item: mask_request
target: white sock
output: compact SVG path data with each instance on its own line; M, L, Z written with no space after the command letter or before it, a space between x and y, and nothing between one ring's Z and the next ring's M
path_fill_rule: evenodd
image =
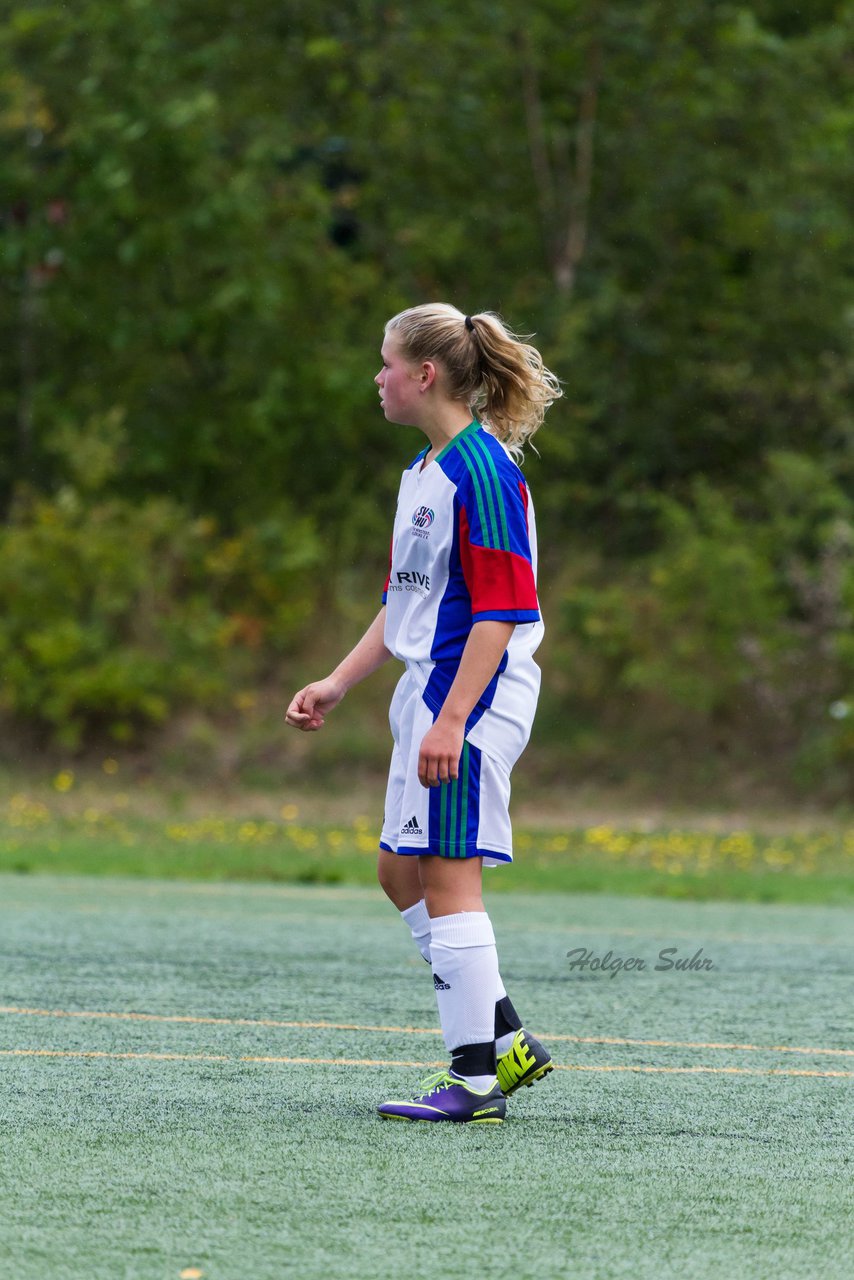
M414 941L425 961L431 964L431 923L425 900L421 899L418 903L400 913L404 921L410 929ZM512 1045L517 1032L513 1031L496 1038L496 1052L499 1057L508 1051ZM499 972L497 982L496 1003L506 997L506 991Z
M474 1089L483 1092L488 1092L495 1084L497 1079L496 1075L463 1075L454 1070L449 1073L463 1081Z
M461 912L431 919L431 959L442 1033L446 1048L452 1054L462 1046L485 1046L494 1044L496 990L499 984L497 955L492 925L486 912ZM477 1089L487 1089L495 1079L491 1062L488 1073L455 1065L454 1072ZM490 1056L485 1047L479 1057L485 1063Z
M424 958L429 964L431 960L430 948L431 938L430 919L427 910L425 900L421 899L420 901L400 913L404 921L409 927L416 945Z

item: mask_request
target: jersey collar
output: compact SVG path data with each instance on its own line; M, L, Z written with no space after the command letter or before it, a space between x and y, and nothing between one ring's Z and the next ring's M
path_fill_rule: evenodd
M436 456L433 460L433 464L437 463L464 438L472 434L481 428L481 424L477 419L473 419L471 423L461 432L457 433L441 451Z

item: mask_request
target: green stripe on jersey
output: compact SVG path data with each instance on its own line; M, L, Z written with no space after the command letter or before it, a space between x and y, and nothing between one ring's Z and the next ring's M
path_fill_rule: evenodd
M470 442L473 448L477 449L485 459L494 484L494 489L496 497L501 526L501 544L499 549L509 551L510 543L504 501L500 481L495 464L488 447L482 437L474 437Z
M484 493L482 481L478 474L474 461L469 458L465 450L461 447L459 451L471 478L475 495L480 523L484 539L485 545L490 546L490 530L487 523L484 502Z
M475 449L472 440L466 440L461 446L460 450L473 481L478 502L478 507L484 539L484 545L491 549L499 549L499 526L487 471L483 463L480 450ZM488 527L484 519L482 496L485 496L490 518Z

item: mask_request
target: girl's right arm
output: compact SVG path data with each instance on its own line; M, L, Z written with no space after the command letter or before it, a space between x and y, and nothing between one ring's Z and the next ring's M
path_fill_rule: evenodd
M295 695L286 712L286 723L305 731L318 730L323 726L326 714L338 704L350 688L374 672L392 656L384 643L384 629L386 609L384 605L362 638L331 675L320 681L310 684Z

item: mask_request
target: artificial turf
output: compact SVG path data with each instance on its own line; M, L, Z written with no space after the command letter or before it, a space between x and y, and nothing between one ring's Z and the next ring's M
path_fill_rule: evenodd
M443 1055L429 973L392 908L373 889L1 876L0 885L2 1104L0 1263L15 1280L155 1280L187 1274L213 1280L278 1277L562 1277L767 1277L850 1277L854 1034L850 1019L851 912L843 908L671 902L624 898L502 893L490 902L507 987L531 1029L549 1042L560 1070L509 1101L507 1123L488 1129L383 1123L374 1113L376 1102L408 1090ZM645 971L606 973L569 967L569 949L645 960ZM655 971L658 952L672 946L683 960L702 952L714 969Z

